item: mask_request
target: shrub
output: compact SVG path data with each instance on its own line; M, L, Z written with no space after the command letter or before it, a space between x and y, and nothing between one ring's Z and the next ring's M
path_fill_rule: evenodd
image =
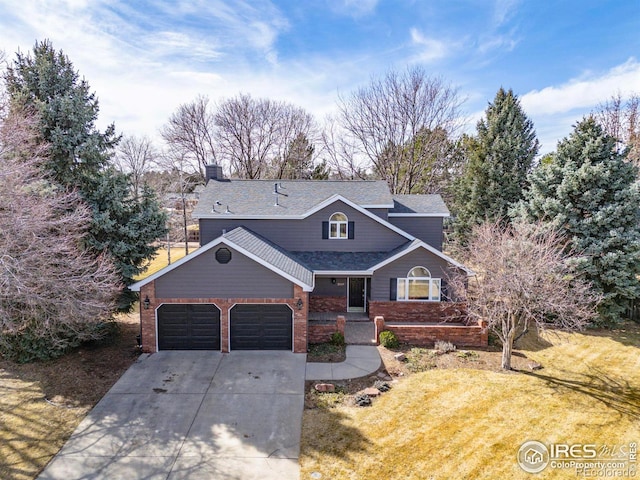
M458 351L456 354L457 357L467 360L469 360L473 361L478 359L479 355L477 352L473 351L461 350L463 351Z
M386 382L381 380L378 380L374 382L374 388L378 389L381 392L386 392L390 390L391 389L391 385L390 384Z
M74 325L58 324L45 331L41 328L39 322L33 321L19 332L13 333L7 333L0 335L0 354L5 358L20 363L25 363L35 361L43 361L56 358L88 341L99 341L108 338L116 332L115 322L105 322L94 324L86 324Z
M334 332L331 336L331 342L332 344L337 346L341 346L345 345L345 340L344 335L340 332Z
M412 348L407 354L407 369L413 373L423 372L432 369L436 367L436 363L433 359L433 351L422 348Z
M447 353L452 352L456 350L456 346L450 342L446 341L436 341L434 347L434 349L443 353Z
M370 406L372 402L371 403L371 398L366 394L359 394L357 395L356 395L354 400L355 404L362 407L365 406Z
M400 344L395 334L391 331L386 330L381 332L379 336L379 340L381 345L387 348L398 348Z

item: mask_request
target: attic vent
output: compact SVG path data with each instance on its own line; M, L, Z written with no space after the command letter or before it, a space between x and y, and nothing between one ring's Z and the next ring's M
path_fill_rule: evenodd
M229 263L232 257L231 251L229 249L222 247L217 250L215 254L215 257L218 263L225 264Z

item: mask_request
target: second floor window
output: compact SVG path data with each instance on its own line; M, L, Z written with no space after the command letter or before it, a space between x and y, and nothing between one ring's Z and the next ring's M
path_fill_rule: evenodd
M329 220L329 239L348 239L348 219L346 215L342 213L339 212L332 214Z

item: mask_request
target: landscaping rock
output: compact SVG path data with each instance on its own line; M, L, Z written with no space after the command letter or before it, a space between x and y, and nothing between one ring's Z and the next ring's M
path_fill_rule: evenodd
M370 397L376 397L380 395L380 390L377 390L379 389L372 387L368 387L370 388L366 388L363 392L365 396L366 395Z
M406 355L403 353L398 353L394 355L394 357L397 361L404 362L406 359Z
M370 406L372 402L371 403L371 398L367 395L363 393L363 394L357 394L354 400L356 405L363 407L366 406Z
M536 362L531 362L529 365L530 370L532 370L533 371L542 369L543 367L540 363Z
M314 388L315 388L316 391L323 393L331 393L335 392L335 385L326 383L328 384L316 384Z

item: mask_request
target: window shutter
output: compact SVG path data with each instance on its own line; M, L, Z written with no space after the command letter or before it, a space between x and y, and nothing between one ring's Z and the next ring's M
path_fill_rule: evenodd
M396 301L397 299L397 278L390 278L390 300L392 301Z
M322 224L322 239L328 239L329 237L329 222L327 221L323 221Z
M349 221L348 224L348 239L354 239L355 237L355 230L354 232L355 222L353 221Z
M449 297L448 286L446 282L447 281L441 280L441 300L444 301L452 301Z

